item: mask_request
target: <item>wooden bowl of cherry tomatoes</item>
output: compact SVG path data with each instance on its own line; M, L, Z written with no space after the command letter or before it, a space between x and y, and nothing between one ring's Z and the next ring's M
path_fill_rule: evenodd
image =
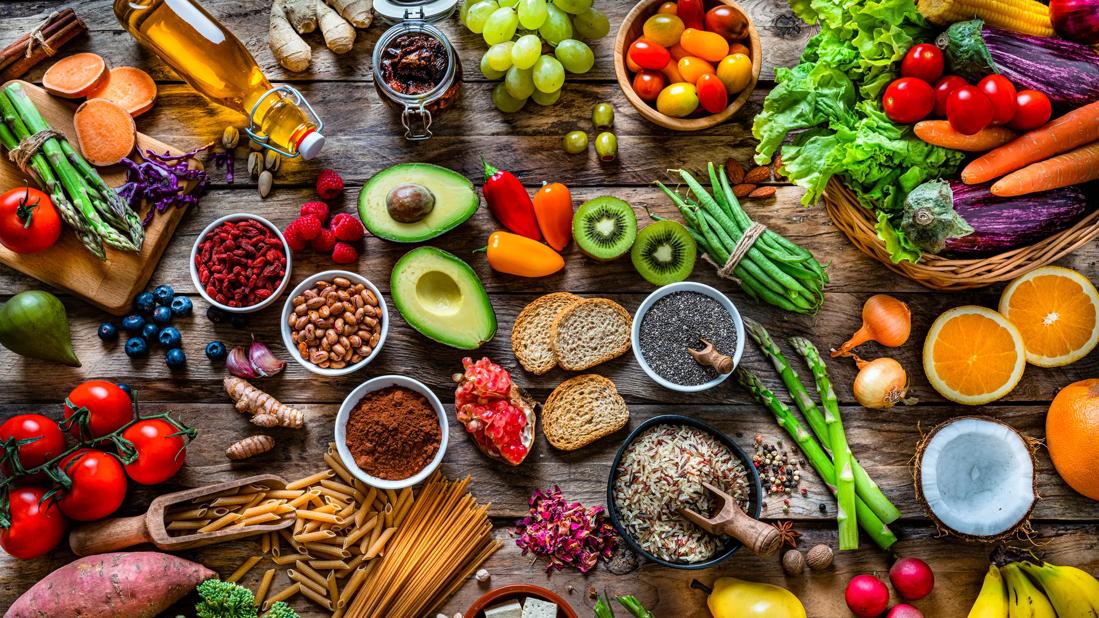
M716 126L729 118L746 104L759 78L762 56L759 34L747 14L734 0L640 0L628 14L617 32L614 49L617 80L626 97L642 116L659 126L680 131L696 131Z

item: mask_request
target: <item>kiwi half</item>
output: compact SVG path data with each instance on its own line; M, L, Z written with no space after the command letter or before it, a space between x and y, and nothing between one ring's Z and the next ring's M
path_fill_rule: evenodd
M624 200L609 196L593 198L581 205L573 218L573 235L578 247L588 256L599 261L610 261L625 255L633 245L637 237L637 220L632 206Z
M697 252L696 242L682 224L674 221L657 221L641 230L631 250L631 261L640 275L654 285L661 286L684 280L690 275L696 262Z

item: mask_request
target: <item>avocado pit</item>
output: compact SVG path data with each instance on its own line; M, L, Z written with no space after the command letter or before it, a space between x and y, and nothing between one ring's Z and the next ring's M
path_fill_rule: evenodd
M435 209L435 195L425 186L414 183L404 183L393 187L386 196L386 206L389 216L396 221L403 223L414 223L420 221L426 217Z

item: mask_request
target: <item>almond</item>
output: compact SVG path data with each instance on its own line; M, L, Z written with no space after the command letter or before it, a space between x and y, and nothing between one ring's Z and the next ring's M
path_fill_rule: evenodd
M766 186L762 187L759 187L750 192L747 197L751 199L766 199L773 198L776 193L776 188L772 186Z
M771 171L769 167L763 166L759 166L748 171L744 178L744 183L756 183L771 181Z
M744 198L748 196L759 188L754 184L735 184L732 189L734 194L737 198Z
M730 158L726 161L725 166L729 181L734 185L743 183L746 171L744 165L735 159Z

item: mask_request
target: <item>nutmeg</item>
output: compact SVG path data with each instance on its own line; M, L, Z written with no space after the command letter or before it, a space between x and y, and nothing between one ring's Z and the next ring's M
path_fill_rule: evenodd
M833 562L833 551L829 546L822 544L818 544L809 550L806 557L806 562L811 570L823 570L829 568Z
M782 567L785 573L789 576L798 576L803 573L806 562L805 556L799 551L795 549L790 549L782 556Z

